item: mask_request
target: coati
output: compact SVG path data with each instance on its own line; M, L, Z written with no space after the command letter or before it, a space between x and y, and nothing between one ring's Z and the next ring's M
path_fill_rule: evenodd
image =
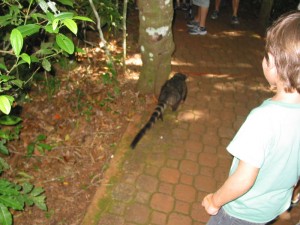
M149 130L158 119L164 120L163 119L163 113L167 106L170 106L172 109L172 111L176 111L182 101L185 101L187 94L187 86L185 81L186 81L187 76L183 74L179 73L176 73L171 79L167 80L163 86L162 86L158 100L158 103L154 111L146 125L143 127L135 137L131 144L131 148L134 149L138 143L145 134L147 130Z

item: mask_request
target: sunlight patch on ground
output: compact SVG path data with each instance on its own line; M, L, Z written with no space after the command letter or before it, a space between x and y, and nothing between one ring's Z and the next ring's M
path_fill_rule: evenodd
M177 118L178 122L183 121L195 121L200 119L204 117L205 115L205 113L199 110L188 110L186 111L180 112Z
M219 33L212 35L214 37L240 37L245 36L249 37L249 36L255 39L259 39L263 38L259 35L255 33L252 33L248 31L234 31L230 30L232 31L223 31Z
M125 65L129 65L142 66L142 64L141 55L139 54L133 54L133 55L127 58L125 63L127 64Z
M130 72L126 72L126 77L127 79L138 80L139 78L140 73L140 69L135 69L137 70L131 69L128 68L131 67L138 67L138 68L142 67L142 65L141 54L132 54L134 55L127 56L127 58L125 62L126 64L126 66Z
M183 66L181 65L188 66L193 66L193 64L191 63L185 62L178 60L172 60L171 63L171 65L178 66L178 65Z

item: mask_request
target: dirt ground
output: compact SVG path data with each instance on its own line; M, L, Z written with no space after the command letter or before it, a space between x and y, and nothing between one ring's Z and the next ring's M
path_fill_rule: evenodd
M36 207L27 207L24 212L13 211L15 225L78 224L82 221L85 212L96 190L100 186L103 174L114 154L115 147L120 139L129 122L134 114L144 109L145 105L139 103L153 104L153 98L141 97L135 90L136 77L139 70L138 66L128 66L125 76L120 65L116 65L119 85L105 84L102 75L108 71L103 50L97 47L98 33L92 32L88 35L88 41L94 43L94 47L89 46L85 50L89 53L85 56L80 56L78 62L68 62L69 70L58 69L54 78L48 81L48 85L44 85L45 80L37 83L28 94L29 101L22 103L22 129L19 140L10 145L11 156L7 159L11 166L10 170L5 173L6 178L16 180L20 182L27 181L37 186L42 186L45 190L46 200L48 208L47 212L42 211ZM127 40L128 52L128 58L135 57L138 50L137 42L138 22L137 12L131 12L128 29L129 36ZM44 142L54 148L50 151L42 152L36 149L32 157L26 157L27 146L42 134L48 138ZM119 38L112 41L110 45L111 54L116 59L122 55L122 36L120 32Z

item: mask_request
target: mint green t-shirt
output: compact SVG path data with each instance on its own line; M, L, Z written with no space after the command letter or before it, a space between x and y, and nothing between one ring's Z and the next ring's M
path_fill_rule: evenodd
M258 176L255 183L247 193L224 206L225 211L231 216L251 222L260 223L264 223L272 220L289 208L293 189L299 178L300 174L300 104L289 104L268 99L260 106L252 110L248 117L227 148L228 152L234 156L230 172L231 175L236 169L240 160L250 164L260 169Z

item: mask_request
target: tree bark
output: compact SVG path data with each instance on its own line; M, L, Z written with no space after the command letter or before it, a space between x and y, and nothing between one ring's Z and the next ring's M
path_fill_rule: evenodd
M141 50L141 55L143 64L137 86L138 90L143 94L148 94L153 93L158 96L162 85L169 77L171 70L171 58L175 48L172 31L172 24L174 11L173 10L173 0L139 0L139 19L140 23L139 28L139 42Z

